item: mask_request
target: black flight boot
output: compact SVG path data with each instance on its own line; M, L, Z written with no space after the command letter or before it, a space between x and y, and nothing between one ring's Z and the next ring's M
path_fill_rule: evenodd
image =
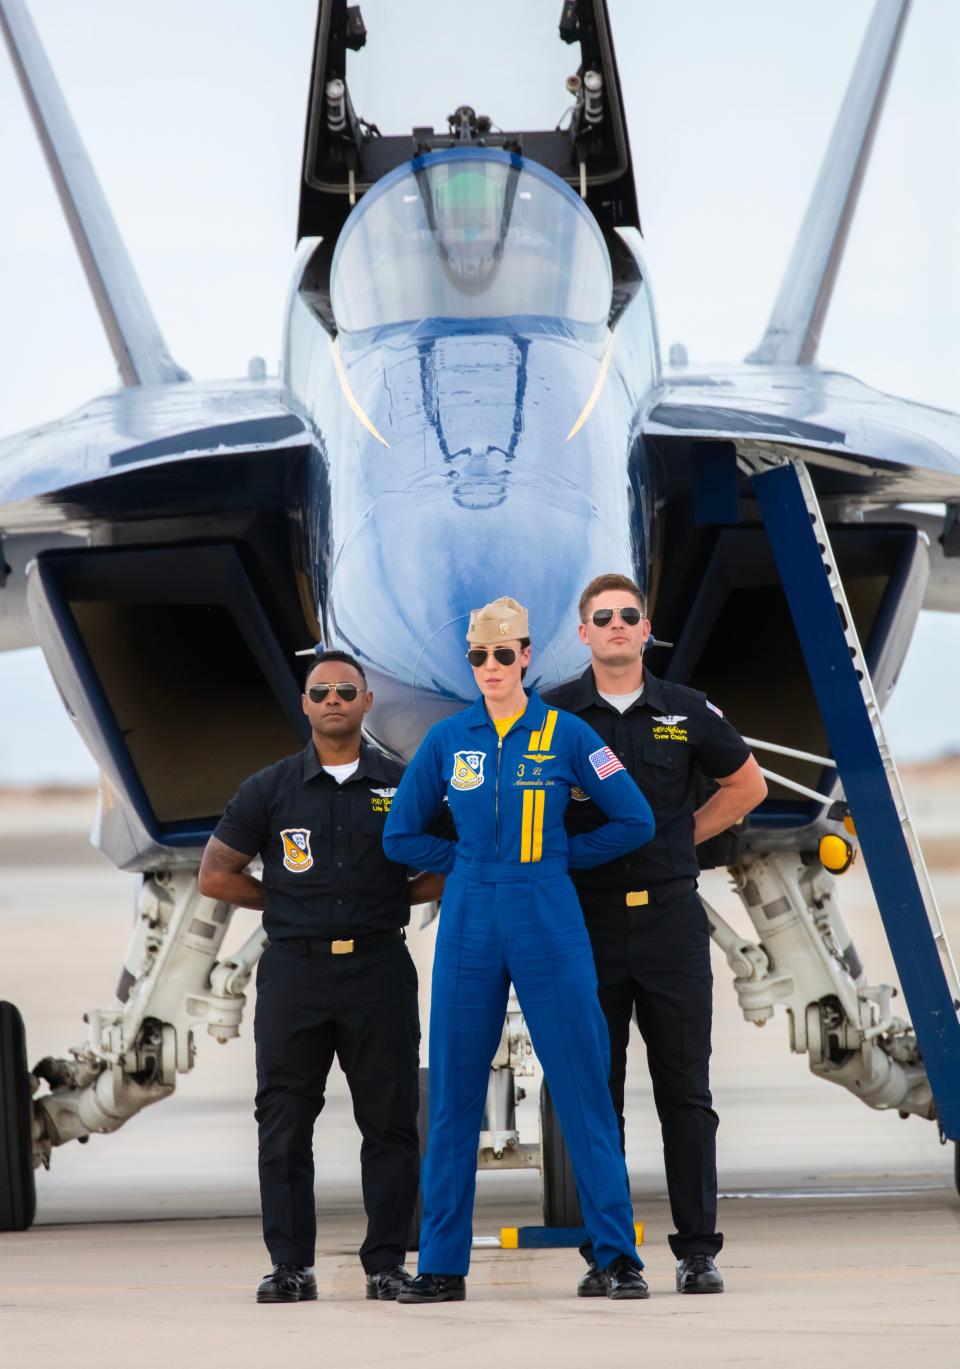
M577 1297L607 1297L607 1282L603 1271L599 1270L595 1262L591 1262L577 1285Z
M317 1299L317 1287L313 1268L281 1263L274 1266L273 1271L262 1279L258 1287L256 1297L258 1303L272 1303L308 1301Z
M697 1253L678 1260L676 1271L676 1291L685 1294L702 1294L723 1293L724 1283L712 1256L702 1253Z
M413 1283L413 1277L402 1265L396 1264L382 1268L366 1275L366 1296L368 1300L396 1300L399 1291Z
M462 1301L466 1298L465 1277L458 1275L450 1275L427 1273L421 1273L400 1289L396 1296L396 1302L405 1304L422 1303L438 1303L448 1301Z
M602 1271L606 1284L606 1297L613 1300L634 1299L645 1299L649 1297L649 1290L639 1266L627 1256L621 1256Z

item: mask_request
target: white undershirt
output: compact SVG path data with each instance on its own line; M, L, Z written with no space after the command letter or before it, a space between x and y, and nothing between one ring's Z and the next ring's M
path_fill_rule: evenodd
M598 690L598 695L621 713L625 713L643 694L643 685L638 689L630 693L622 694L606 693Z
M359 765L359 757L351 762L339 765L331 766L323 765L323 770L334 778L337 783L341 785L351 776L355 773Z

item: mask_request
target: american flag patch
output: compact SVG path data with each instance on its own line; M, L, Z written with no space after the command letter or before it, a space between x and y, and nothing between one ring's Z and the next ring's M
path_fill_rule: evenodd
M609 747L605 746L589 755L588 759L598 776L602 780L624 768L620 760Z
M713 711L717 715L722 718L724 717L722 710L708 700L705 700L707 708Z

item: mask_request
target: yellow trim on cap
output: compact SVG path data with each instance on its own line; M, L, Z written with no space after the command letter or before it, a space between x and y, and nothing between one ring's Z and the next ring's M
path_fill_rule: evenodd
M388 449L390 444L377 429L358 402L348 382L339 347L339 338L331 340L330 346L332 359L340 386L347 403L356 417L372 436Z
M609 332L595 383L591 392L580 414L564 440L568 443L579 431L589 417L599 398L605 383L612 354L614 338L613 332Z

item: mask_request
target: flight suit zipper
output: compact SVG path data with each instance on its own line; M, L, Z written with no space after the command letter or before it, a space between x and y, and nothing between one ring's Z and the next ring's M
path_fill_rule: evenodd
M503 737L498 734L498 745L497 768L495 791L495 849L496 859L499 863L499 800L500 780L501 762L503 743Z

